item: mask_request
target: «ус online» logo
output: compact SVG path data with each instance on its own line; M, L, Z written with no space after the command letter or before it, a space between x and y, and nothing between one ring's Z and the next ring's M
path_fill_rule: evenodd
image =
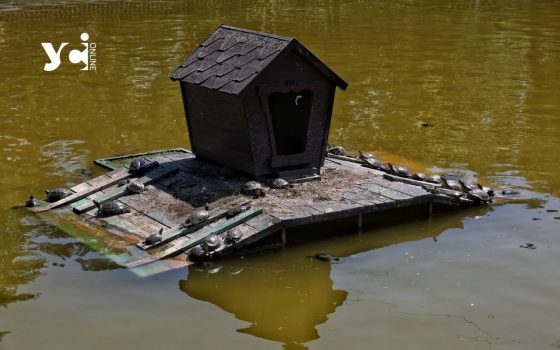
M82 63L86 66L80 70L88 70L96 71L96 43L88 43L89 36L88 33L82 33L80 37L85 48L84 50L71 50L69 53L68 58L70 62L75 64ZM41 43L51 62L44 64L44 71L54 71L61 65L61 55L63 48L70 43L62 42L57 50L53 47L52 43Z

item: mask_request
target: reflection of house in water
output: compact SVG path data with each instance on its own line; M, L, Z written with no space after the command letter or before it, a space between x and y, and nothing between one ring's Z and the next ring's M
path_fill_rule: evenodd
M449 229L463 227L463 219L467 216L472 217L482 215L491 208L485 207L477 207L466 211L449 214L427 221L423 220L406 225L388 227L375 232L349 235L304 246L291 247L280 254L272 254L258 257L253 255L243 259L224 261L221 267L215 264L205 270L198 267L190 267L188 279L179 281L179 288L193 298L209 302L232 314L237 318L251 323L249 327L238 330L258 337L284 343L286 348L293 348L320 337L316 327L328 320L328 315L334 313L338 307L347 301L348 291L333 289L333 282L330 277L331 267L329 263L312 260L305 257L314 252L324 250L342 257L403 242L434 238Z
M319 337L316 326L327 321L327 316L345 301L348 293L342 290L334 290L330 275L330 265L323 263L302 263L302 260L276 262L249 259L251 261L242 261L234 266L224 267L219 272L211 274L206 271L190 268L188 279L180 281L180 289L193 298L210 302L231 313L237 318L252 323L249 327L241 329L238 331L259 337L288 344L301 344Z

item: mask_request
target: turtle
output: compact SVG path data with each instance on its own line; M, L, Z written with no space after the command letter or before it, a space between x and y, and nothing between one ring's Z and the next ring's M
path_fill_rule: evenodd
M392 166L390 163L385 163L380 165L378 170L380 170L382 171L390 174L393 171Z
M457 198L461 197L465 194L461 191L451 189L443 188L442 188L435 187L432 191L432 193L437 194L442 194L450 197Z
M131 209L124 204L115 200L108 201L106 202L100 203L94 199L93 203L97 206L98 210L98 215L116 215L126 213L130 213Z
M474 189L475 189L479 188L477 184L472 181L466 181L460 180L459 182L464 192L468 192Z
M335 155L344 156L348 156L348 154L346 150L343 147L339 146L330 146L327 151L329 153Z
M207 252L213 251L220 247L222 243L222 241L218 235L214 234L209 234L204 240L202 244L204 248Z
M290 187L292 187L292 185L286 180L282 178L274 178L270 183L270 187L273 188L278 189L282 189Z
M364 153L360 151L358 151L360 160L361 160L364 166L373 168L374 169L379 169L381 165L381 163L377 158L375 155L368 153Z
M30 195L28 200L25 203L25 207L29 207L27 208L33 207L40 206L40 201L39 201L32 196L34 195Z
M426 181L426 177L427 178L425 174L423 173L416 173L411 177L414 179L420 181Z
M491 188L487 186L484 186L480 184L478 184L478 188L488 193L489 196L493 197L495 195L495 191Z
M443 181L443 186L450 189L458 191L463 191L463 187L461 184L461 180L458 176L451 174L445 174L441 176L442 183Z
M138 159L131 161L131 162L129 166L129 172L133 173L137 173L143 170L144 168L148 163L145 159Z
M234 243L238 242L243 237L243 233L239 229L235 228L228 231L225 238L226 242L233 244Z
M117 187L121 187L129 184L130 183L130 179L126 178L128 179L122 179L117 182Z
M425 181L428 182L437 184L441 184L441 176L437 174L433 174L433 175L426 177Z
M47 197L47 201L51 203L58 201L73 194L74 192L70 190L62 188L55 188L57 189L49 190L45 190Z
M244 194L257 198L263 196L265 196L265 193L263 187L259 182L253 181L249 181L243 184L241 189Z
M478 189L469 190L471 191L467 192L467 197L472 200L485 204L489 202L490 201L490 197L487 192L481 189L477 188Z
M205 207L194 210L184 224L189 225L196 225L201 223L207 220L209 216L208 207L208 205L205 205Z
M197 245L189 250L187 255L189 260L193 262L198 262L203 261L206 255L204 249L199 245Z
M402 177L410 178L412 175L408 169L406 167L397 165L398 166L394 166L390 163L387 164L391 167L391 170L392 174Z
M127 187L126 187L128 191L132 192L137 194L143 192L145 189L145 187L143 183L133 180L128 183Z
M231 218L236 216L246 211L251 208L249 205L240 205L229 209L226 214L227 219L228 218Z
M153 245L161 241L162 239L163 232L163 228L160 228L159 232L151 235L146 238L143 243L146 245Z
M315 254L307 257L309 258L313 258L322 261L329 261L329 262L333 261L337 261L341 260L337 257L333 255L326 253L319 253Z

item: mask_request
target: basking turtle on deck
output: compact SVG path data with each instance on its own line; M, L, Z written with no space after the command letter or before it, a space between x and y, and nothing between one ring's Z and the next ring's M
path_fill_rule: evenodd
M127 188L127 190L133 193L137 194L142 192L145 191L145 187L143 183L134 180L129 182L126 188Z
M253 198L264 197L265 195L264 189L262 185L262 184L259 183L255 181L249 181L244 184L243 184L241 189L244 194L251 196L255 197Z
M249 205L241 205L229 209L226 214L226 216L228 219L236 216L246 211L251 208Z
M471 191L467 192L467 197L472 200L473 200L482 204L486 204L490 201L490 197L486 191L476 188L478 189L469 190Z
M415 180L422 181L426 181L426 175L423 173L416 173L411 177Z
M58 188L51 190L47 190L45 191L47 195L47 202L52 203L60 200L73 194L74 192L70 190L62 188Z
M204 208L197 209L192 212L189 217L185 222L185 225L190 226L199 224L207 220L209 216L208 207L206 204Z
M161 228L158 233L153 234L149 236L145 239L143 243L146 245L153 245L161 241L162 240L163 232L163 228Z
M377 158L375 155L368 153L364 153L360 151L358 151L359 155L359 158L362 162L364 166L369 167L375 169L380 169L381 165L381 163Z
M188 255L188 259L193 262L200 262L206 260L206 254L204 250L201 246L202 245L197 245L189 250L187 254Z
M207 252L213 251L220 247L222 243L222 241L220 237L215 234L211 234L205 238L202 244L204 248Z
M282 178L276 178L270 181L270 187L276 189L282 189L286 188L293 187L288 181Z
M229 230L225 238L226 242L232 244L237 242L243 237L243 233L237 228L232 228L234 229Z
M348 156L348 154L346 150L342 147L340 146L329 146L327 150L328 153L335 155L344 156Z
M397 165L398 166L394 166L390 163L388 163L388 164L391 169L391 173L397 176L408 178L410 178L412 175L408 169L406 167Z
M102 216L117 215L125 213L130 213L131 209L124 204L118 201L114 200L109 201L102 203L100 203L94 199L93 203L97 206L98 210L97 214Z
M433 175L426 177L425 181L428 182L436 184L441 184L441 176L437 174L433 174Z
M461 180L458 176L451 174L445 174L441 176L441 179L444 187L454 190L459 191L463 191L463 187L461 184Z
M144 169L148 163L145 159L136 159L131 162L129 166L129 172L132 173L137 173L143 170L145 170Z

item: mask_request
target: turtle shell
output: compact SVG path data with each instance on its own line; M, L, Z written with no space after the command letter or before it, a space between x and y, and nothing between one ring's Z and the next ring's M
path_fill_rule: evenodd
M131 181L127 186L127 190L133 193L140 193L144 191L145 189L145 187L143 183L136 181Z
M445 187L456 191L461 191L463 190L463 186L461 185L461 181L450 178L446 178L442 177L443 183Z
M378 157L373 154L369 153L364 153L360 151L358 151L359 153L359 157L362 161L366 161L368 159L378 159L376 158Z
M197 245L189 250L188 255L188 259L193 262L196 262L203 261L205 256L205 252L203 248L199 245Z
M439 184L441 183L441 177L442 176L436 174L429 176L427 176L425 181L432 183Z
M231 218L236 216L249 209L250 209L250 206L246 205L241 205L232 208L228 210L226 214L227 218Z
M242 192L248 195L254 196L255 197L264 196L265 194L263 187L261 184L255 181L249 181L242 185Z
M58 201L75 193L70 190L62 188L58 188L48 191L46 191L47 197L47 201L51 203Z
M403 166L400 166L396 165L398 166L393 166L393 170L395 174L396 175L402 177L411 177L411 174L407 168Z
M380 170L387 173L392 173L392 166L388 163L384 164L381 164L379 168L379 170Z
M131 162L129 166L129 171L132 172L137 172L141 170L147 165L147 161L144 159L136 159Z
M203 222L207 220L209 216L209 214L207 210L203 209L197 209L191 213L188 220L190 224L195 225Z
M40 202L31 195L27 201L25 203L25 207L35 207L40 205Z
M225 238L228 243L235 243L239 241L243 236L243 234L241 231L241 230L235 228L230 230L229 230Z
M111 200L100 204L98 206L100 215L101 214L110 215L126 213L126 212L130 212L130 210L127 206L122 203L115 200Z
M147 245L152 245L157 243L161 241L162 239L162 235L157 233L156 233L147 237L144 242Z
M290 185L288 181L282 178L275 178L271 183L271 187L276 189L280 189L288 187Z
M426 181L426 175L423 173L415 173L412 178L416 180L422 181Z
M203 244L206 251L211 251L215 250L221 246L222 241L219 236L215 234L211 234L204 239Z
M339 146L333 146L328 149L328 153L341 156L347 156L348 154L346 150L343 147Z
M490 201L490 197L487 192L481 189L474 189L470 191L467 194L470 199L476 200L484 204Z

